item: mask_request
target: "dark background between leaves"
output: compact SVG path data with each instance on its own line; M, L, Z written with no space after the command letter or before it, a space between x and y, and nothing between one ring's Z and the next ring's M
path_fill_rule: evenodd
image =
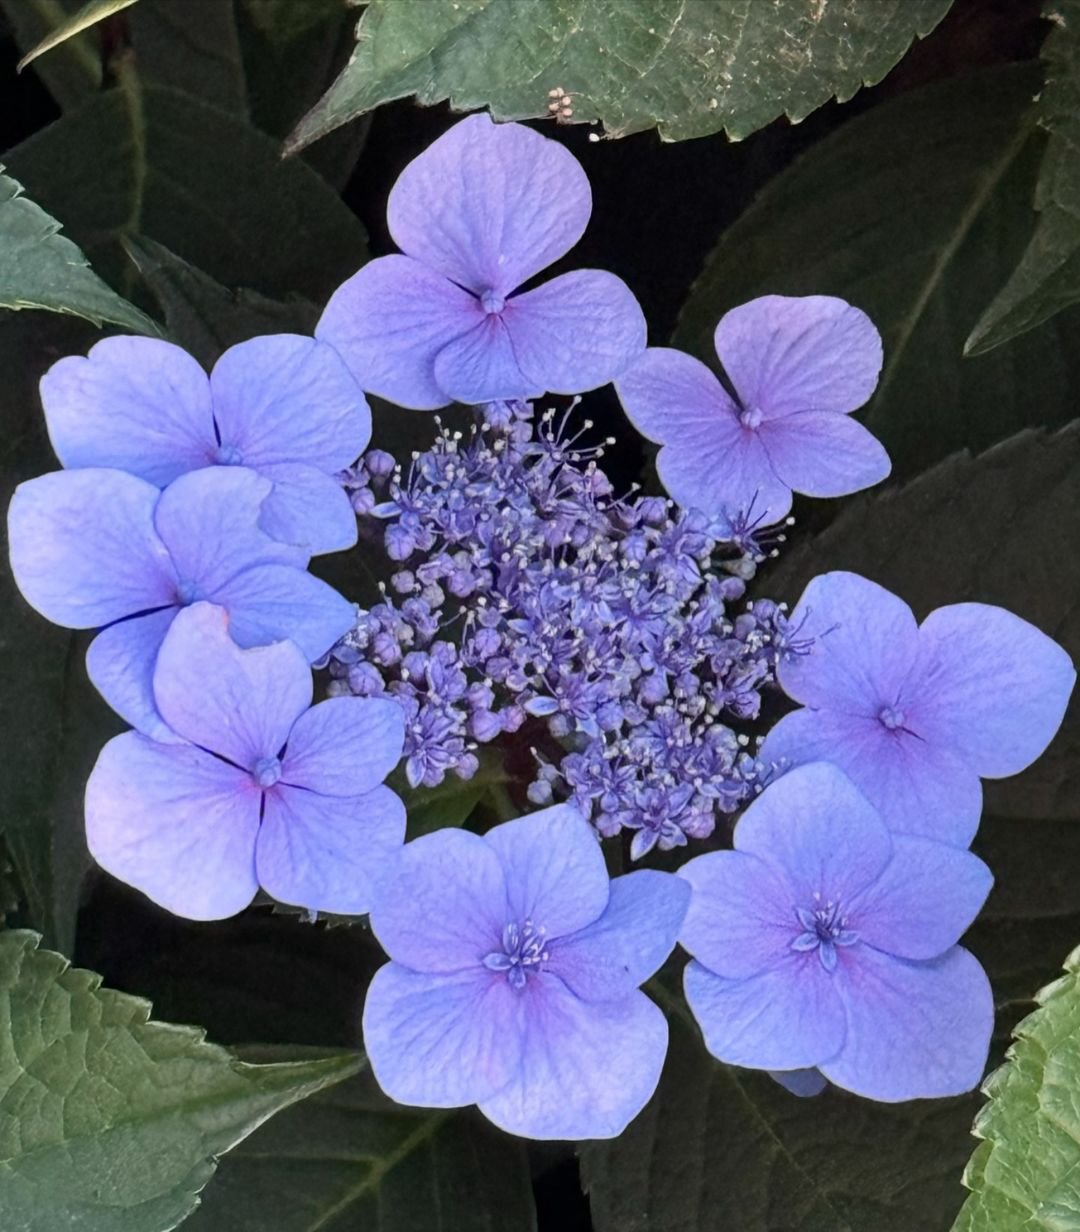
M910 193L920 193L921 144L941 135L949 166L990 156L1039 83L1035 60L1045 32L1036 0L958 0L949 17L880 84L795 126L780 121L737 145L720 136L665 146L652 134L590 144L584 128L543 126L581 157L594 187L594 222L564 267L595 264L624 276L642 300L654 344L676 339L700 350L721 311L764 290L844 293L878 315L889 344L890 294L844 269L844 253L799 232L816 201L828 217L855 217L872 149L911 169ZM1007 273L1029 230L1034 150L1018 157L945 289L956 324L930 324L867 417L893 450L901 488L849 502L802 503L791 552L761 579L761 590L792 601L809 575L828 567L855 567L901 589L920 613L956 597L1004 602L1068 642L1077 637L1078 434L1044 435L1076 415L1080 328L1074 310L981 362L960 359L963 337ZM313 926L259 907L223 924L196 925L172 918L86 864L78 795L97 748L115 728L82 677L80 640L48 627L11 596L6 575L0 643L5 693L0 718L10 761L0 793L0 839L17 872L1 887L20 902L8 921L29 924L113 986L152 998L158 1018L202 1024L222 1044L356 1045L363 989L380 956L366 930ZM945 1230L963 1198L958 1176L973 1144L966 1132L979 1099L880 1110L834 1094L803 1105L759 1079L714 1067L676 1014L672 1055L657 1099L616 1145L529 1146L528 1161L540 1230L851 1229ZM161 316L204 358L248 333L309 326L314 305L363 258L362 231L335 225L334 201L318 199L334 243L280 255L275 246L301 240L255 232L250 252L236 255L169 200L167 178L200 184L200 149L177 144L131 246L137 267L120 244L109 197L125 167L114 116L94 119L79 147L40 133L61 114L35 69L15 76L18 53L7 26L0 27L0 157L124 293ZM980 846L999 884L970 941L991 972L999 1001L998 1057L1010 1028L1080 937L1075 728L1069 728L1040 772L990 795ZM385 107L305 154L367 231L373 256L391 250L383 209L398 171L453 120L448 110L399 102ZM36 377L61 354L86 349L98 333L84 324L40 313L0 313L3 500L15 482L51 466L35 395ZM278 140L329 80L350 42L348 26L300 46L309 81L260 47L245 63L251 121ZM227 102L237 67L184 45L172 63L151 30L144 42L148 84ZM189 1226L202 1232L239 1228L245 1168L243 1147L227 1159ZM609 470L625 484L647 472L649 461L607 390L585 401L598 433L615 435ZM431 424L424 416L381 412L376 443L421 448ZM101 30L107 75L126 63L129 21L122 13ZM226 191L242 203L256 175L279 173L236 150ZM502 1153L474 1113L464 1113L454 1140ZM880 246L882 266L902 241L902 219L852 241ZM307 1134L321 1098L281 1115L279 1133ZM949 456L964 445L980 451L1028 427L985 464ZM143 0L183 6L182 24L220 7L218 0ZM522 1193L487 1195L529 1226ZM873 218L898 214L895 183L891 200L861 202ZM171 102L149 101L162 132L176 119ZM226 298L198 273L256 294ZM419 1165L435 1166L443 1131L436 1130ZM491 1167L522 1167L516 1148ZM832 178L815 192L816 157ZM287 187L305 207L308 184ZM455 804L460 822L475 800Z

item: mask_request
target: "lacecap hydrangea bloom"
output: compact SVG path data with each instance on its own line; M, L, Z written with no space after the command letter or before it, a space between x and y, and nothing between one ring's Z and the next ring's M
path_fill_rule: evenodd
M777 769L823 759L841 767L892 829L966 846L977 831L982 805L981 778L1003 778L1025 769L1045 750L1061 723L1075 680L1075 670L1066 651L1034 626L1002 608L975 602L938 607L919 625L907 603L875 583L852 572L831 572L811 580L790 617L806 650L778 664L778 678L787 694L805 707L786 716L769 732L758 757Z
M54 623L74 629L102 628L86 653L89 676L111 707L137 729L164 740L171 737L155 706L151 683L158 649L177 612L201 599L227 609L231 636L242 646L256 646L290 637L312 663L355 623L355 607L325 583L307 573L308 554L304 549L275 540L259 527L260 514L273 482L247 468L211 467L183 474L163 491L145 480L120 470L89 467L46 474L18 486L7 513L10 559L16 584L31 606Z
M336 348L365 390L411 409L436 409L454 401L473 404L552 393L578 393L605 384L630 365L645 349L646 324L634 296L619 278L602 270L581 270L561 275L525 292L520 287L578 243L591 214L591 191L581 164L560 144L518 124L495 125L485 114L462 119L406 167L391 192L387 209L389 231L403 252L370 261L331 296L315 335Z
M404 839L405 806L382 781L400 758L404 724L399 706L381 699L337 698L312 706L312 676L304 655L290 640L242 651L228 634L229 614L214 605L198 602L175 617L159 652L152 684L158 711L183 743L159 743L133 731L114 738L103 748L86 787L87 844L98 864L176 914L196 919L226 918L247 906L260 886L280 901L343 915L367 912Z
M669 1036L664 1015L639 987L671 953L690 898L690 886L672 875L645 869L610 881L595 833L574 809L563 804L498 826L481 837L462 830L442 830L407 844L370 917L373 930L392 961L378 971L369 989L363 1015L364 1045L376 1079L389 1096L400 1103L445 1108L476 1104L487 1118L509 1132L536 1139L606 1138L618 1135L649 1099L658 1083Z
M825 762L801 766L768 787L736 824L733 850L697 856L678 871L694 888L680 940L694 957L684 976L685 994L711 1053L728 1064L790 1072L801 1093L810 1091L804 1070L815 1067L828 1081L860 1095L887 1102L955 1094L972 1089L983 1075L993 1022L993 1001L988 980L976 959L956 943L979 911L993 883L988 868L970 852L925 838L891 833L878 812L839 769Z
M371 436L371 415L362 392L333 350L309 337L281 334L253 338L225 351L208 377L196 360L176 345L151 338L113 337L96 344L87 355L61 359L42 378L40 391L50 438L60 462L67 468L98 467L121 469L162 488L188 471L210 466L243 466L254 470L274 483L260 513L260 527L273 537L304 547L312 555L344 549L356 543L356 525L346 498L333 476L360 456Z
M651 348L615 381L618 394L629 419L645 437L663 446L656 461L661 482L679 504L712 514L753 512L763 525L781 521L790 510L792 491L819 497L837 497L874 485L890 474L890 460L876 437L850 417L874 392L883 359L879 333L865 313L837 298L825 296L790 297L769 295L751 301L724 314L715 330L715 345L734 397L704 363L676 349Z

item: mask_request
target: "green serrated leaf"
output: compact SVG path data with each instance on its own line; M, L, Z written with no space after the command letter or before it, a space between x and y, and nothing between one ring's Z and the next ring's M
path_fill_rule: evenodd
M0 1226L12 1232L49 1232L76 1227L86 1232L164 1232L175 1227L196 1207L197 1195L213 1174L216 1160L281 1109L353 1074L360 1063L355 1053L266 1065L241 1064L221 1048L206 1043L199 1029L149 1021L150 1003L101 987L98 975L68 966L63 956L37 948L39 939L33 932L0 932Z
M715 364L712 331L723 312L762 293L839 295L868 312L884 336L885 366L878 389L862 418L889 449L896 477L911 476L958 448L983 448L1031 424L1064 424L1076 414L1075 388L1080 381L1080 311L1067 312L1003 349L965 362L960 355L971 324L1013 267L1030 231L1029 199L1043 140L1029 131L1029 102L1039 83L1038 70L1026 65L983 70L909 92L842 125L775 179L719 242L684 307L673 344Z
M286 332L312 334L319 315L318 307L297 295L285 300L275 300L250 290L231 291L163 246L142 236L124 239L124 247L160 304L170 335L209 370L226 348L257 335Z
M150 237L226 286L250 285L267 295L303 294L321 301L366 259L365 231L355 215L314 171L301 161L281 162L277 142L229 113L166 87L140 85L136 77L126 72L123 86L101 93L9 152L8 164L38 201L61 217L67 230L90 251L99 269L132 280L135 270L122 247L123 238Z
M17 71L21 71L35 59L107 18L134 4L137 0L90 0L68 18L35 46L18 62Z
M532 1232L536 1223L523 1143L490 1127L474 1109L456 1113L400 1107L384 1097L367 1069L330 1091L323 1092L280 1115L223 1159L217 1174L186 1228L193 1232L366 1232ZM245 1056L273 1057L273 1051L245 1052Z
M976 1118L973 1133L982 1140L965 1173L964 1182L972 1191L953 1227L953 1232L1065 1232L1080 1225L1080 1043L1080 947L1065 960L1066 975L1038 993L1039 1008L1017 1026L1007 1064L993 1074L983 1088L990 1100Z
M847 99L863 85L881 80L917 37L927 34L947 12L950 0L819 0L724 0L427 0L423 3L371 0L359 22L354 56L326 95L301 122L286 145L297 151L350 119L389 100L415 94L422 104L448 100L459 110L487 106L498 119L548 115L549 90L560 87L572 95L573 120L603 123L609 136L620 136L657 126L663 139L680 140L723 130L738 140L785 113L796 123L832 97Z
M1033 200L1040 215L1033 236L1011 276L976 323L965 344L965 354L978 355L1030 329L1080 299L1080 0L1045 0L1044 16L1055 25L1042 50L1048 78L1035 107L1037 122L1050 133Z
M895 485L849 498L831 526L813 539L793 544L776 564L763 571L761 589L794 602L811 576L841 568L861 573L904 597L920 620L937 606L968 600L1002 605L1031 622L1058 641L1080 663L1080 419L1058 433L1028 430L974 458L967 451L950 457L904 487ZM1045 754L1021 775L983 784L988 815L1080 820L1080 698L1074 698L1059 734Z
M35 308L80 316L100 326L107 321L138 333L155 335L159 332L153 320L117 294L91 270L85 256L72 241L60 233L61 224L23 194L23 187L8 175L0 176L0 306L15 310Z

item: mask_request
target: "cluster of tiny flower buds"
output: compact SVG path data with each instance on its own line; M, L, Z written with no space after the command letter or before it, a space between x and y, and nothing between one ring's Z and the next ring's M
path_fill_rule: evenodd
M762 785L766 770L748 749L750 738L727 725L756 718L762 689L781 658L807 649L779 605L762 599L729 616L768 549L748 516L736 523L674 508L670 501L633 492L619 499L598 463L605 447L578 444L593 425L567 436L568 413L547 412L535 426L530 405L520 402L488 404L469 437L443 429L431 450L414 455L406 475L380 450L341 477L360 517L381 520L386 555L398 566L380 603L366 612L330 655L331 693L396 697L407 713L406 772L411 785L437 786L449 771L465 779L477 771L476 746L532 724L537 772L528 796L538 806L569 797L606 837L631 829L633 858L711 834L718 814L734 811Z

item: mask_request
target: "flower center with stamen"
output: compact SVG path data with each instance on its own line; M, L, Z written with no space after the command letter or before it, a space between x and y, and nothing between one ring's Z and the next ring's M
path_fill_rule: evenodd
M504 297L491 289L483 291L480 297L480 302L484 312L487 314L497 314L502 312L506 302Z
M186 606L194 602L197 596L198 592L196 584L193 580L187 579L182 579L177 583L176 590L176 598L178 603L182 606Z
M252 776L261 788L266 789L275 785L281 778L282 768L280 759L276 757L265 757L258 760L252 769Z
M502 949L493 951L483 958L483 965L493 972L505 972L509 985L518 990L524 988L529 974L537 971L542 963L548 960L549 955L546 949L546 933L544 928L536 926L527 918L522 925L512 922L505 926L502 936Z
M830 900L823 902L819 893L813 895L813 906L809 908L799 907L794 912L803 930L792 940L790 948L797 952L808 952L816 950L822 967L830 973L837 967L836 947L849 947L859 940L858 932L847 927L848 919L841 913L840 904Z
M905 719L905 714L901 709L891 706L885 706L878 713L878 717L881 723L889 730L895 730L903 727Z
M747 406L739 415L739 421L742 426L749 430L755 430L759 427L763 420L763 412L755 406Z
M215 461L220 465L228 466L241 465L243 462L243 457L241 452L235 445L221 444L218 448L215 455Z

